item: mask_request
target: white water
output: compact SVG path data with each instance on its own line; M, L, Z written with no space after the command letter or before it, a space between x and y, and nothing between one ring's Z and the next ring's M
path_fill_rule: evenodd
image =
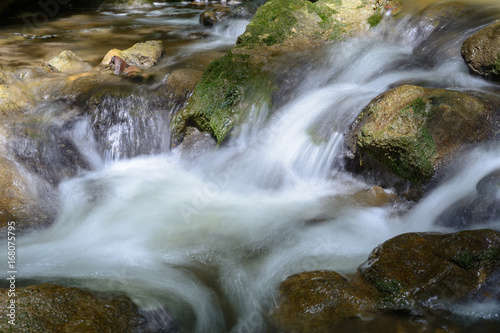
M478 181L491 171L500 168L499 149L477 150L463 160L463 168L406 214L402 206L366 207L350 196L373 185L354 179L343 171L339 159L342 153L342 132L370 100L399 82L422 81L438 86L464 90L486 90L494 86L485 81L469 76L459 54L460 38L449 46L452 54L432 65L414 56L415 49L428 35L384 39L382 30L366 39L355 39L327 47L325 51L325 65L307 78L294 99L270 115L269 110L255 110L254 122L249 121L229 145L192 161L182 161L175 153L110 162L101 161L88 145L93 143L83 132L88 126L83 124L77 128L82 150L91 159L96 170L64 182L59 187L62 208L55 224L48 229L23 236L18 241L18 271L21 278L74 285L97 291L110 291L127 295L144 309L169 308L181 328L198 332L222 332L228 329L227 306L232 310L237 321L231 332L258 332L263 329L262 315L278 284L291 274L307 270L330 269L340 272L352 272L363 262L374 247L389 238L404 232L441 230L431 224L445 207L474 190ZM479 305L474 311L456 310L473 316L489 316L491 308L482 311ZM497 221L491 226L500 229Z

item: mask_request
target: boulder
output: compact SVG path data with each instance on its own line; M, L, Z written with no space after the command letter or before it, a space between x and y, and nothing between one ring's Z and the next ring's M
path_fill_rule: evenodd
M107 53L101 62L101 64L108 66L114 56L118 57L122 59L126 62L128 66L136 66L141 69L147 69L157 64L164 52L163 45L161 41L153 40L141 43L137 43L130 48L125 50L112 49Z
M279 332L332 332L339 323L359 317L375 309L374 295L376 291L368 286L363 287L355 286L343 276L333 271L314 271L299 273L291 276L281 283L276 301L278 306L273 309L269 317L270 325L275 328L279 328Z
M461 48L461 53L471 73L479 75L483 77L497 81L500 81L500 20L498 22L491 24L472 35L465 41Z
M57 72L70 73L77 73L84 72L90 70L92 66L75 55L72 51L67 50L62 52L58 55L44 64L49 67L53 71Z
M360 266L359 271L362 277L368 280L381 294L378 299L381 308L413 310L419 307L430 307L435 303L449 304L462 301L471 295L488 281L490 277L500 269L500 232L485 229L481 230L465 231L449 234L425 233L408 233L393 238L378 246L370 255L367 261ZM488 295L484 295L484 299L488 299Z
M15 291L15 325L10 325L6 316L0 322L0 331L5 332L108 332L133 332L144 322L143 318L139 315L137 306L128 298L123 296L108 300L99 300L88 292L72 287L66 287L50 284L42 284L26 287L18 287ZM9 289L0 289L0 303L3 309L7 308L13 298L9 297Z
M186 133L187 127L193 126L214 136L220 145L250 109L250 105L272 108L274 95L279 91L280 81L272 64L281 63L277 56L284 53L299 52L320 46L329 41L337 41L349 36L364 32L369 29L368 19L377 12L382 12L385 5L393 1L359 0L340 1L336 0L319 0L314 3L306 0L271 0L260 6L243 34L238 38L237 43L225 56L212 62L205 71L185 109L178 113L173 122L173 143L179 143ZM301 71L295 65L292 71Z
M440 89L428 89L416 86L403 85L377 96L359 115L345 135L346 139L346 163L349 170L379 177L382 186L393 186L398 177L418 186L428 182L436 171L468 144L489 140L495 137L498 129L498 101L492 97L476 94ZM384 173L389 175L379 176Z
M495 331L496 320L462 320L451 314L450 309L466 304L470 301L490 304L499 301L498 283L500 279L500 232L484 229L449 234L429 233L409 233L400 235L388 240L373 250L367 261L360 266L355 274L344 276L332 271L315 271L299 273L291 276L281 283L267 319L270 332L314 333L321 332L380 332L396 327L403 332L438 332L450 330L454 332Z

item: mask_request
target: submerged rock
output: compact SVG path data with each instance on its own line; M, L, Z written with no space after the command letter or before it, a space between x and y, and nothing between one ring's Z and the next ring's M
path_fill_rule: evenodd
M363 110L346 134L346 142L347 148L346 159L349 170L373 175L386 186L393 186L396 181L394 175L418 186L427 183L438 169L448 161L466 145L491 139L496 135L499 126L498 117L498 102L494 100L489 101L487 96L440 89L427 89L420 87L406 85L393 89L378 96Z
M71 51L65 50L67 51L63 51L58 55L44 64L49 67L53 71L57 72L72 73L77 73L84 72L90 70L92 66L78 57Z
M0 323L0 331L5 332L135 332L138 327L143 324L143 320L139 314L137 306L128 298L123 296L108 300L99 300L89 293L78 288L66 287L50 284L43 284L15 289L15 325L10 325L5 316ZM8 296L8 289L0 289L0 303L5 310L13 298Z
M101 64L108 66L110 63L113 57L118 57L124 60L129 67L131 65L136 66L141 69L147 69L157 64L164 52L163 43L160 41L153 40L135 44L128 49L122 51L117 49L110 50L105 56L101 62Z
M492 79L496 81L500 81L500 21L488 26L475 33L464 42L461 49L461 53L468 67L471 72L486 78Z
M173 124L173 143L179 143L185 135L187 127L193 126L216 137L219 144L225 140L232 128L236 126L253 104L272 108L274 94L279 90L280 82L271 63L279 61L278 56L286 52L296 52L310 49L322 45L328 41L337 41L369 29L368 19L377 12L381 12L390 1L362 0L339 1L333 0L319 0L313 3L305 0L271 0L260 6L245 31L238 39L237 44L223 57L212 62L204 73L193 94L186 108L177 114ZM301 70L295 66L294 71Z

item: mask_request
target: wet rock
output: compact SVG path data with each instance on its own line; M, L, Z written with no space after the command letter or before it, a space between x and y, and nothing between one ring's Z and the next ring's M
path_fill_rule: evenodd
M460 200L454 204L437 217L434 223L437 225L458 228L469 228L473 226L499 221L500 219L500 170L496 170L481 179L477 184L476 189L476 193Z
M488 281L491 275L500 269L500 233L495 230L483 230L464 231L451 234L413 233L404 234L393 238L378 246L370 255L367 261L360 266L359 272L366 279L381 293L378 298L379 307L397 310L411 310L421 307L428 308L436 304L448 304L460 301L470 296Z
M218 7L211 10L203 12L200 16L200 23L205 26L213 26L219 22L220 22L230 17L233 13L231 9L232 8L224 7Z
M44 184L34 176L25 171L23 172L21 167L12 161L5 157L0 155L0 186L1 190L0 203L0 230L5 230L9 225L14 226L17 232L23 230L46 225L52 221L55 215L55 206L53 201L50 199L54 197L53 190Z
M214 138L210 134L202 132L195 128L189 128L186 136L182 142L177 148L176 150L181 158L186 159L193 159L208 152L213 150L217 144Z
M53 71L57 72L72 73L77 73L84 72L90 70L92 66L78 57L71 51L65 50L67 51L63 51L58 55L44 64L49 67Z
M124 60L128 66L134 65L141 69L147 69L157 64L157 63L163 54L164 50L162 42L153 40L141 43L137 43L130 48L122 51L117 49L110 50L105 56L102 61L101 64L108 66L110 63L113 57L118 57Z
M461 53L468 67L471 72L486 78L492 79L496 81L500 81L500 22L496 22L477 32L467 39L462 46Z
M112 160L128 157L128 158L144 154L153 154L168 151L169 145L168 131L170 120L170 111L173 107L173 101L169 101L157 91L151 92L145 89L140 89L134 84L123 83L119 85L100 86L86 94L86 105L82 114L90 120L91 128L98 145L97 149L101 152L103 158Z
M346 159L348 169L357 172L362 172L366 176L375 178L385 187L395 186L400 180L409 181L411 186L417 187L428 182L437 170L468 144L484 141L494 138L499 125L498 120L498 102L488 97L442 89L427 89L415 86L400 86L376 97L361 113L346 133Z
M192 93L196 84L202 75L202 72L197 70L191 69L178 69L171 72L166 79L165 84L161 89L161 90L165 91L166 96L171 100L175 101L176 104L181 104L185 102L189 97Z
M34 108L33 107L33 102L19 87L10 85L0 85L0 117L11 116L15 115L18 112Z
M273 96L279 89L280 84L272 65L278 55L289 52L299 52L323 45L326 41L334 41L366 31L369 27L367 20L376 10L384 7L390 1L362 0L345 1L327 0L319 0L313 3L305 0L292 0L288 1L272 0L260 6L243 34L239 37L236 45L223 57L212 62L204 73L185 109L177 114L173 123L173 142L181 141L187 127L192 126L211 134L221 143L225 140L232 128L239 123L248 109L248 105L273 108Z
M123 296L108 300L99 300L86 291L71 287L66 287L50 284L43 284L16 289L16 297L15 326L9 324L6 318L0 322L0 331L7 332L133 332L143 324L143 319L139 316L137 306L128 298ZM5 310L12 298L8 297L8 289L0 289L0 303Z
M368 286L361 287L354 285L343 276L333 271L313 271L292 275L280 284L277 300L278 307L274 308L269 318L272 327L281 332L331 332L335 330L336 326L344 321L357 318L375 309L374 295L376 291Z

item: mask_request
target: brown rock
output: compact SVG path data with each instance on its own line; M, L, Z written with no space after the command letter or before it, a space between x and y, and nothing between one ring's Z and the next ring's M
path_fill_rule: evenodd
M138 310L131 300L125 297L121 297L106 301L99 300L87 292L76 288L47 284L33 286L16 289L15 302L16 307L15 326L11 326L5 318L0 323L0 331L5 332L77 332L94 333L103 332L133 332L133 328L139 325L141 319L138 314ZM7 306L12 298L8 296L8 289L0 289L0 303L3 309L7 309Z
M296 274L289 277L281 283L277 302L278 306L272 312L270 316L271 325L285 332L331 332L336 325L346 320L358 317L375 309L374 296L376 291L366 286L354 285L343 276L333 271L315 271Z
M500 232L489 230L475 230L446 234L420 233L408 233L393 238L378 246L370 255L367 261L359 267L359 271L363 277L372 283L382 294L379 300L379 306L395 309L411 309L422 305L430 299L440 302L455 302L464 299L486 283L491 274L500 269Z
M500 80L500 21L488 26L477 32L467 39L462 46L461 53L470 71L475 74L498 81Z

